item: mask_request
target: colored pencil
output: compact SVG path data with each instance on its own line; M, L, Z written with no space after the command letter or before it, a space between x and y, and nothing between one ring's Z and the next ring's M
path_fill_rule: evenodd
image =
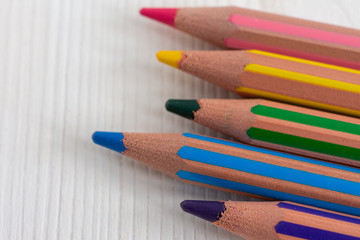
M360 31L358 30L305 20L241 8L233 7L214 7L210 8L173 8L169 9L149 8L145 8L141 9L140 14L159 21L224 48L241 49L253 49L271 52L315 61L337 65L356 69L360 69Z
M255 196L261 196L267 199L273 199L291 201L360 216L360 169L283 153L214 138L188 133L181 134L177 133L128 133L94 132L93 141L98 144L140 161L168 175L187 182L207 187Z
M239 99L235 100L225 99L173 100L167 100L166 106L167 110L216 130L248 144L299 154L314 158L360 167L360 119L304 108L286 104L259 99Z
M224 202L214 201L204 201L186 200L181 203L181 206L184 211L208 221L220 227L246 239L289 239L340 240L360 239L360 218L348 215L309 206L288 202L242 202L228 201Z
M157 54L158 59L163 62L177 68L234 92L246 96L265 98L340 113L360 117L360 71L291 57L254 50L240 51L242 50L235 50L233 51L162 51Z

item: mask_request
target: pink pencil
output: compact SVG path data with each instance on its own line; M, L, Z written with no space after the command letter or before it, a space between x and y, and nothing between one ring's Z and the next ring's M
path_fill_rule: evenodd
M255 49L327 63L356 69L360 69L360 31L358 30L289 17L234 7L216 7L214 8L144 8L139 12L143 15L169 25L224 48L243 49Z

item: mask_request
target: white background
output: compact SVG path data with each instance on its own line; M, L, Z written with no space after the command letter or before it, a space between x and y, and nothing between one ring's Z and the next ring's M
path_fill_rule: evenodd
M251 199L189 185L176 181L141 164L95 145L90 140L94 130L150 132L180 132L185 131L220 136L214 132L165 111L164 104L168 98L226 98L235 96L219 88L157 62L155 55L158 50L204 50L217 48L180 32L140 16L137 11L144 6L199 6L234 5L336 24L360 29L360 0L256 0L240 1L190 0L184 1L132 0L0 0L0 216L0 239L240 239L233 235L181 211L179 204L184 199L231 200Z

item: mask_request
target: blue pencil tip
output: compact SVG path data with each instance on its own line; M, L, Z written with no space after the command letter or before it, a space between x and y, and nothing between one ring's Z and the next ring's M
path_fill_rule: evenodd
M181 207L184 211L201 218L208 221L213 222L218 220L222 216L221 215L225 210L225 206L224 202L214 201L210 201L188 200L184 200L180 205Z
M123 142L124 136L122 133L112 132L98 132L98 131L93 133L92 138L93 142L97 144L115 151L122 153L126 150L126 147L125 147Z

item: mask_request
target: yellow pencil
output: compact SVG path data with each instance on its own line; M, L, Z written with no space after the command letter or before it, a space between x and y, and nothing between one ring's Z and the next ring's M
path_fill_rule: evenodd
M189 73L220 86L226 89L245 96L265 98L339 113L360 117L360 71L342 67L296 58L256 50L238 51L161 51L156 55L160 61Z

